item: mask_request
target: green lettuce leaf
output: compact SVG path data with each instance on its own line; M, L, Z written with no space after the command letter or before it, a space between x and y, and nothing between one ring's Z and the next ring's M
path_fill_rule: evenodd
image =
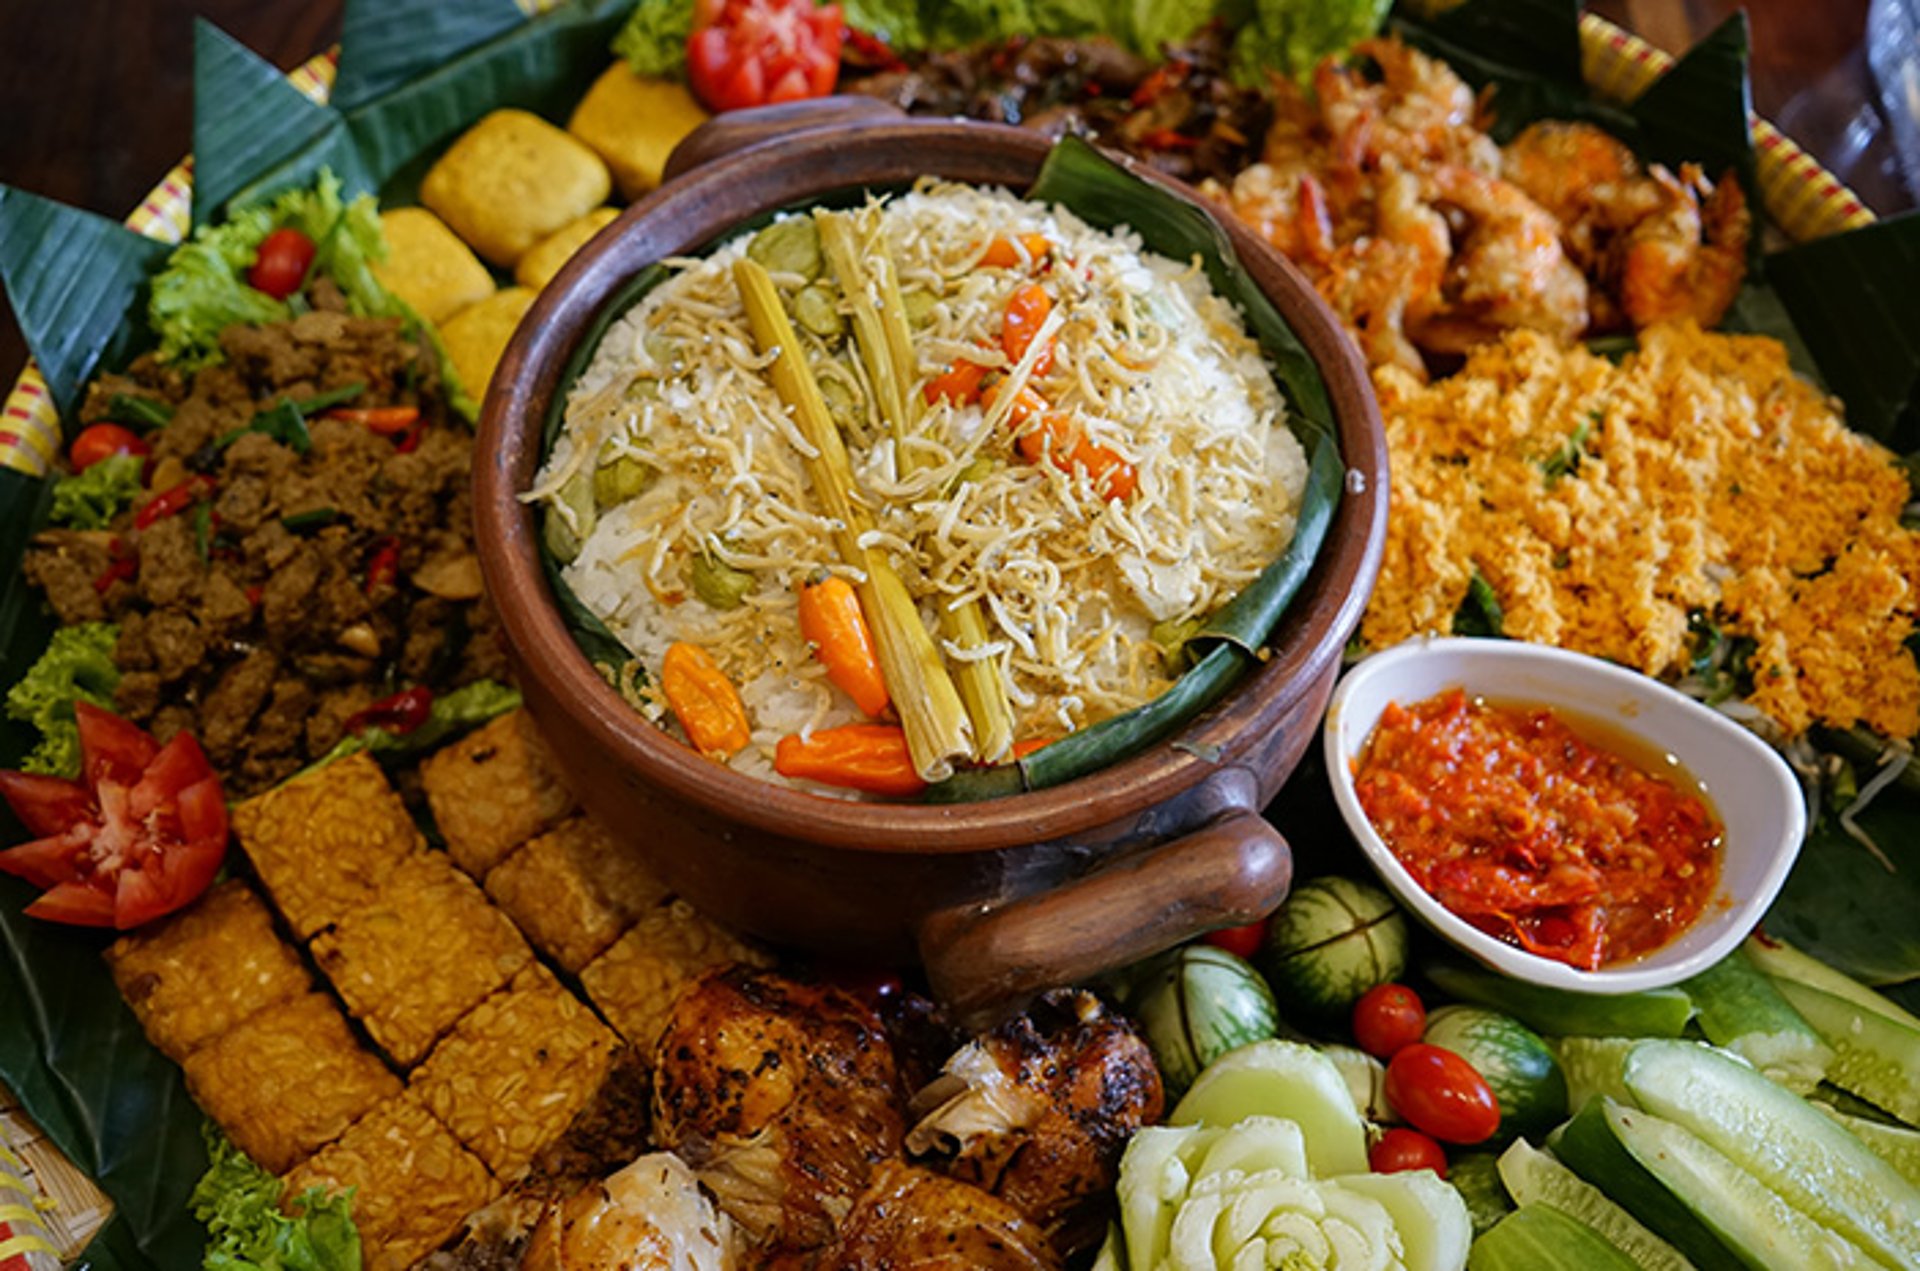
M148 322L159 341L158 358L188 373L219 359L218 333L232 325L269 323L286 319L291 313L286 304L247 285L244 279L261 243L274 226L270 209L254 208L242 212L221 226L201 229L172 252L164 269L153 278L148 307Z
M67 777L78 776L80 762L77 727L73 713L76 700L110 710L120 675L111 658L120 628L113 624L90 623L58 628L46 650L21 679L6 692L5 705L7 716L37 728L43 734L40 743L20 761L21 770Z
M641 0L611 43L611 52L626 60L637 76L684 79L687 41L692 29L693 7L691 0ZM871 30L870 11L886 8L913 8L911 0L857 0L844 6L848 24Z
M1303 83L1315 65L1328 56L1341 53L1360 40L1376 33L1385 19L1392 0L1255 0L1250 21L1240 31L1233 45L1233 77L1254 88L1265 84L1269 72L1276 72Z
M142 457L130 454L119 454L97 461L82 472L58 478L54 483L49 518L52 523L80 530L104 530L118 514L131 504L141 489Z
M285 1184L250 1159L209 1123L206 1134L210 1165L192 1193L191 1206L195 1217L207 1226L209 1237L204 1265L207 1271L359 1271L362 1265L361 1241L351 1216L351 1191L329 1198L322 1188L310 1188L298 1198L299 1216L290 1218L279 1207Z

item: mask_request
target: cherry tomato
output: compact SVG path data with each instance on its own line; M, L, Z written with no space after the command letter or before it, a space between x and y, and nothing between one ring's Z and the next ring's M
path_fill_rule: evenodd
M109 422L101 422L89 425L76 436L69 450L70 463L76 472L82 471L103 459L119 454L147 455L151 448L128 428Z
M192 734L179 733L163 747L138 726L81 700L75 704L83 766L79 780L0 770L0 792L35 840L0 853L0 871L19 876L46 890L26 911L28 915L71 924L129 929L190 903L210 886L225 856L229 822L219 780Z
M271 231L262 243L255 261L248 273L248 285L278 299L284 299L299 289L316 252L315 243L299 230L287 226Z
M1413 1126L1442 1141L1459 1144L1480 1143L1493 1135L1501 1121L1498 1101L1485 1079L1461 1056L1441 1047L1419 1042L1399 1048L1388 1063L1384 1091L1391 1106Z
M1444 1179L1447 1175L1447 1162L1444 1150L1435 1139L1416 1130L1396 1127L1387 1130L1369 1150L1369 1164L1374 1173L1392 1173L1429 1169Z
M1352 1018L1352 1028L1357 1044L1368 1053L1383 1060L1389 1059L1402 1047L1420 1040L1425 1030L1426 1013L1419 997L1412 989L1400 984L1388 983L1376 986L1364 994L1355 1005Z
M693 31L687 47L688 79L694 92L706 106L717 112L829 95L837 80L844 29L838 4L815 6L811 0L696 0Z
M1208 932L1201 938L1204 942L1243 959L1249 959L1263 946L1267 935L1269 920L1264 918L1253 923Z

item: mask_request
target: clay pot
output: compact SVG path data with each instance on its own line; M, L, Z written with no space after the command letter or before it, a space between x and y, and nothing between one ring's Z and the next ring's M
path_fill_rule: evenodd
M1078 782L999 800L948 806L855 803L773 786L704 760L635 714L572 643L541 570L536 520L516 498L536 472L547 407L564 388L589 325L628 280L661 257L699 252L751 217L835 190L903 185L924 174L1022 189L1035 177L1050 144L1034 133L977 123L910 121L870 104L838 102L710 123L674 164L687 172L627 211L549 283L507 348L485 401L474 464L479 558L528 702L586 808L700 910L775 943L880 964L919 956L937 993L974 1016L1035 991L1126 964L1209 929L1255 920L1283 900L1292 874L1289 848L1260 814L1310 743L1377 571L1385 533L1387 460L1382 428L1364 364L1310 285L1246 229L1227 226L1236 251L1324 371L1350 480L1315 568L1270 642L1271 659L1177 737Z

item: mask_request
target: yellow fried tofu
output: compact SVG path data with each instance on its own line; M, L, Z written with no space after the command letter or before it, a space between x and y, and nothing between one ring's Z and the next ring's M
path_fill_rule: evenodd
M362 1242L367 1271L403 1271L446 1242L470 1212L490 1202L502 1190L482 1163L410 1093L391 1098L366 1114L332 1144L286 1175L282 1206L297 1215L302 1197L313 1187L329 1193L354 1189L350 1210Z
M515 266L515 279L520 285L537 290L543 288L576 252L619 215L619 210L610 206L596 209L545 238L528 251Z
M682 83L639 76L622 60L616 60L581 99L568 124L568 130L594 150L606 162L623 197L631 202L660 184L665 161L679 142L709 116Z
M678 991L702 969L739 962L770 966L771 960L732 933L701 916L687 902L677 900L649 911L636 925L580 973L581 983L596 1006L627 1040L648 1053L658 1039Z
M421 180L420 200L484 258L497 266L510 267L538 241L605 202L612 188L607 167L588 145L535 115L516 108L490 112L454 142Z
M412 1067L454 1022L531 962L531 950L503 913L488 903L478 886L437 853L422 853L391 872L377 899L350 913L311 942L313 956L355 1018L359 1019L377 1044L402 1068Z
M588 817L576 815L515 850L486 876L485 889L535 946L567 970L576 973L611 944L645 912L667 900L670 890L631 850L616 843Z
M456 312L494 293L493 277L468 246L435 214L422 207L400 207L381 213L381 226L388 248L388 258L371 266L380 283L430 322L440 324Z
M484 877L509 851L557 824L575 809L574 797L558 776L558 763L523 709L498 718L427 759L421 766L422 782L437 825L455 862L476 877Z
M397 864L425 846L425 840L375 760L361 752L299 777L234 807L231 824L269 895L298 938L305 939L368 899Z
M177 1061L205 1042L228 1031L260 1010L308 992L312 981L295 949L276 934L268 908L243 881L231 880L216 887L191 906L115 942L105 954L114 981L154 1046Z
M442 344L468 394L477 401L483 397L494 369L519 323L537 296L535 290L516 286L504 288L463 309L440 326Z
M271 1172L281 1173L340 1135L362 1114L401 1090L401 1083L374 1054L360 1046L333 998L317 992L304 994L263 1010L188 1055L182 1063L190 1095L245 1153Z
M536 1155L559 1138L575 1116L594 1099L608 1073L620 1039L546 970L537 963L463 1017L410 1077L410 1089L503 1182L519 1178Z

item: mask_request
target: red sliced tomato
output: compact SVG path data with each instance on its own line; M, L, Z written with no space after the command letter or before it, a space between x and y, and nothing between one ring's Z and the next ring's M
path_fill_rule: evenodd
M249 285L278 299L284 299L299 289L316 254L316 245L307 235L289 226L271 231L263 241L247 279Z
M149 446L130 430L116 423L101 422L89 425L76 436L70 448L69 457L74 471L79 472L106 458L123 453L141 455L149 453Z
M79 781L0 770L0 793L36 840L0 853L0 870L23 878L46 890L25 912L33 916L71 924L129 929L185 906L210 887L227 851L228 818L220 783L195 738L182 732L163 747L135 724L84 702L75 702L83 766Z
M837 81L844 30L838 4L816 5L810 0L696 0L694 28L687 49L688 78L693 91L709 109L720 112L831 94Z

